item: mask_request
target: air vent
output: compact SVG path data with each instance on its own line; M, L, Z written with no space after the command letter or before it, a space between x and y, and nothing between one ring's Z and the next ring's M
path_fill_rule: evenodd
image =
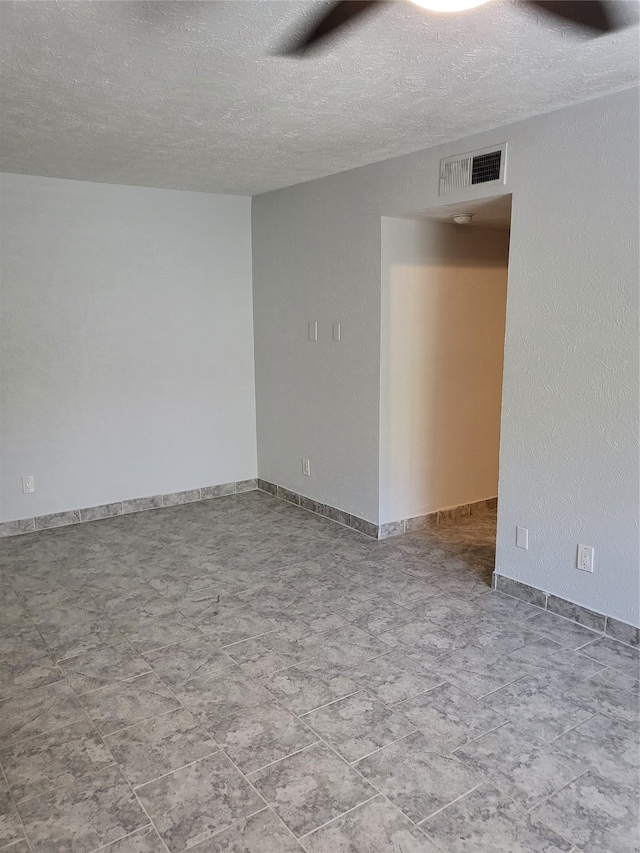
M506 155L507 145L504 144L491 149L485 149L441 160L440 165L440 182L439 195L445 195L451 191L479 184L496 183L505 183L506 177Z

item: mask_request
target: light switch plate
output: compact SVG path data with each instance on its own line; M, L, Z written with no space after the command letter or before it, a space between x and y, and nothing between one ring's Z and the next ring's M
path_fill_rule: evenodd
M528 528L517 526L516 529L516 547L526 550L528 550L529 544L528 540L529 532Z

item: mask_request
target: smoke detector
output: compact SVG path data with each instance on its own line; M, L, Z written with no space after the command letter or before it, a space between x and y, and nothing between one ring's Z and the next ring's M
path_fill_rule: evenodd
M473 214L467 213L460 213L458 214L454 214L452 217L453 222L459 225L468 225L472 222Z

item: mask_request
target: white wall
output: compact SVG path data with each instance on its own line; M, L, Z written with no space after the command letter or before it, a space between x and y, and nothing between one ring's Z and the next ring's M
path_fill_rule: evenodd
M507 232L476 227L383 217L381 240L382 289L381 298L380 471L380 523L428 514L433 511L497 496L497 489L509 236Z
M351 200L348 188L358 186L355 171L253 198L252 232L254 251L254 319L259 477L375 522L378 510L378 452L380 320L380 230L379 199L375 199L372 213L362 187ZM308 322L318 321L318 342L308 341ZM301 458L310 458L312 477L302 475ZM332 324L341 322L341 343L332 340Z
M439 158L507 141L509 145L506 191L513 194L501 447L497 569L500 573L638 625L638 246L638 89L634 89L447 145L260 196L253 200L254 295L259 471L264 478L377 522L379 485L381 216L398 216L444 203L437 195ZM596 547L596 571L590 575L574 569L578 542ZM530 527L530 551L515 548L515 524ZM313 345L306 340L307 321L320 319L322 340ZM333 346L326 324L341 320L345 340ZM299 465L302 455L312 458L313 477L303 478ZM496 194L480 187L469 195Z
M253 359L250 198L130 187L4 174L0 182L1 252L0 449L1 521L254 477L256 473L255 403ZM35 474L36 494L22 495L21 475Z

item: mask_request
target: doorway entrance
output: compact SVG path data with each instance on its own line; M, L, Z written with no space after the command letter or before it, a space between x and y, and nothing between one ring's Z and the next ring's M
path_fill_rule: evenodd
M440 207L382 219L380 482L379 518L382 529L391 533L441 527L443 535L462 537L479 544L492 571L494 562L504 344L511 212L511 195ZM452 216L470 214L468 224L456 224Z

